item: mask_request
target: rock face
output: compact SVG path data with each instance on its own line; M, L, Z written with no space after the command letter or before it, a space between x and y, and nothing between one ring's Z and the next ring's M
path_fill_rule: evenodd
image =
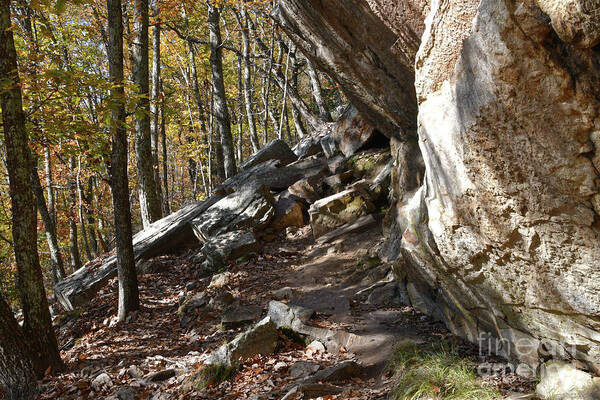
M414 187L415 179L405 175L410 163L410 139L396 145L393 187L412 181L396 192L395 220L390 229L397 257L407 258L405 272L414 298L419 290L419 302L434 309L453 331L473 341L488 336L502 355L531 364L540 362L538 352L551 351L546 355L579 359L597 371L600 367L600 279L599 170L600 121L599 116L600 73L598 51L590 47L598 42L598 1L572 0L567 1L523 0L504 2L489 0L444 1L379 0L353 1L281 0L278 14L283 26L304 53L338 81L352 102L372 125L390 137L395 126L406 132L418 126L419 145L427 172L421 188L409 194L402 192ZM524 352L514 345L525 340L532 351ZM411 123L418 106L418 124Z
M222 267L226 266L229 261L233 261L242 256L255 252L260 249L260 245L251 231L240 230L225 233L209 238L204 244L195 260L205 263L205 270L211 273L218 271Z
M334 126L332 134L335 141L337 142L339 150L346 156L352 156L358 150L370 141L374 140L378 132L369 124L365 121L354 106L350 104Z

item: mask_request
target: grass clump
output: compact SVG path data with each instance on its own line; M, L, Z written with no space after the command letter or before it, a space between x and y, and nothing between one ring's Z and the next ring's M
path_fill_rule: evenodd
M484 386L475 373L473 362L452 352L449 345L445 343L436 346L418 345L413 342L403 342L396 347L393 357L388 367L395 375L396 380L395 387L390 396L391 400L422 400L426 399L447 400L482 400L501 399L500 394L495 388Z
M210 364L205 366L195 375L194 380L198 389L202 390L203 389L212 386L216 386L225 381L233 377L237 370L237 366L229 366L221 364Z

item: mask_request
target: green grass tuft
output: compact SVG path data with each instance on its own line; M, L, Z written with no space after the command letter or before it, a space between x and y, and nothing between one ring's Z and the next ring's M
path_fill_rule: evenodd
M397 346L388 368L395 374L396 382L395 387L390 396L391 400L422 400L426 399L447 400L489 400L502 398L495 388L485 386L476 375L473 362L452 352L449 345L444 343L436 346L418 345L413 342L403 342Z

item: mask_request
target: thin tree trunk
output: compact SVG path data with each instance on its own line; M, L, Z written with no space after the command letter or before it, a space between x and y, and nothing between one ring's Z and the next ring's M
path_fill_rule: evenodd
M84 198L86 209L87 221L88 233L90 244L90 249L94 258L98 255L98 248L96 230L96 222L93 211L94 209L93 203L94 197L93 193L94 187L94 182L95 178L93 176L88 179L88 189L87 194Z
M244 3L242 2L240 6L241 10L241 16L235 14L239 24L241 25L243 68L243 90L246 115L252 148L254 153L258 151L260 147L256 126L253 108L253 99L251 83L250 58L250 46L247 11Z
M93 259L90 248L88 239L86 223L86 213L84 203L83 189L81 181L81 155L78 158L78 164L76 181L78 198L78 206L80 227L80 231L82 236L82 240L84 245L84 250L86 254L88 261Z
M12 312L2 296L0 294L0 391L3 395L3 399L10 400L19 400L28 398L34 395L37 387L36 376L32 360L35 358L30 345L24 338L24 333L15 319Z
M154 174L150 127L149 90L149 77L148 28L149 21L148 10L148 0L134 0L134 35L132 57L132 70L133 80L138 89L138 99L135 111L135 131L136 135L135 146L137 169L138 190L142 220L144 228L162 218L162 209Z
M42 218L44 225L50 254L51 272L55 283L63 279L66 275L56 232L56 226L48 210L44 196L44 192L34 163L32 163L32 180L33 188L39 212Z
M52 179L52 168L50 151L49 146L46 145L44 148L44 162L46 177L46 188L47 196L48 212L55 226L57 221L56 217L56 213L55 198L54 191L52 185L53 184Z
M286 113L287 96L288 80L288 75L290 60L290 56L291 48L289 48L288 53L286 58L286 62L284 87L282 97L282 108L278 130L278 135L280 139L283 139L283 127L284 117ZM283 50L283 46L281 46L281 51Z
M69 158L69 169L68 192L69 192L68 199L69 238L70 262L72 271L78 270L82 265L78 242L78 233L75 209L77 204L76 185L76 181L73 176L75 172L75 158L73 156Z
M121 7L121 0L107 0L109 41L108 52L110 80L112 84L111 93L111 125L112 143L111 166L111 180L113 199L115 239L116 243L119 287L118 318L121 322L126 318L127 314L139 308L139 296L132 241L131 211L130 207L127 168L127 135L125 123L123 64L123 29Z
M161 68L160 63L161 47L160 43L161 39L161 27L160 18L157 18L156 22L153 28L153 34L152 47L153 51L152 66L152 73L151 77L152 85L150 109L151 119L151 124L150 128L151 136L151 146L153 166L154 175L158 199L162 203L162 187L160 179L160 171L158 158L159 146L158 140L159 134L159 116L158 105L160 90L160 80ZM158 1L155 0L154 12L157 17L159 13Z
M325 102L322 96L322 90L320 81L318 73L311 62L308 58L306 58L307 64L307 69L311 84L313 96L318 107L321 119L327 122L333 121L331 115L325 104Z
M210 54L210 61L214 91L214 106L215 120L223 154L223 164L225 175L222 179L226 179L235 175L237 169L236 167L231 130L231 126L224 83L223 75L221 37L219 21L220 19L220 9L208 1L208 21L211 53Z
M169 197L168 167L167 146L166 134L165 111L165 95L162 96L160 111L160 128L161 136L162 158L163 180L164 186L164 190L163 205L164 215L170 214L171 212ZM162 79L161 81L161 93L162 91Z
M238 54L237 61L237 87L238 91L237 106L237 123L238 127L237 148L236 154L239 165L242 163L243 151L243 118L244 120L243 111L243 98L242 75L242 57Z
M21 299L24 318L24 331L34 342L33 347L39 352L41 369L48 367L55 370L63 369L48 307L48 303L43 283L37 248L37 221L31 177L31 157L25 125L17 63L17 57L11 28L10 5L9 0L0 0L0 75L5 81L0 95L6 155L6 165L9 177L9 189L12 212L12 233L17 271L17 285ZM10 334L12 319L6 316L10 311L3 301L1 307L2 318L0 332L0 346L5 349L12 345L14 352L20 351L10 341L10 337L19 336ZM19 363L14 370L22 370L25 379L19 386L31 383L31 375L24 366ZM0 358L12 359L15 354L3 353ZM17 375L18 371L11 373L8 367L8 375ZM17 388L10 390L21 390Z
M219 140L215 140L214 136L215 130L214 101L214 85L210 85L210 111L209 132L210 130L209 139L209 170L213 171L212 156L214 151L217 166L216 167L218 180L222 182L225 176L224 164L223 159L223 153L221 144ZM211 187L212 189L212 182ZM211 174L212 177L212 171Z
M291 102L292 113L296 134L301 138L307 135L305 128L301 119L300 113L295 103ZM299 70L298 61L296 55L296 47L292 43L290 55L292 62L291 87L297 90L298 84L298 76Z

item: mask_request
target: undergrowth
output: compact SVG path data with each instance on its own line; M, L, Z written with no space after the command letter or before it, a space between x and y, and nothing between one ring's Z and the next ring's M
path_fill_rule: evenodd
M447 400L488 400L501 398L499 392L494 388L486 386L476 376L473 362L456 354L446 343L436 345L418 344L406 341L397 346L388 368L393 372L396 380L394 388L389 398L393 400L422 400L426 399Z

